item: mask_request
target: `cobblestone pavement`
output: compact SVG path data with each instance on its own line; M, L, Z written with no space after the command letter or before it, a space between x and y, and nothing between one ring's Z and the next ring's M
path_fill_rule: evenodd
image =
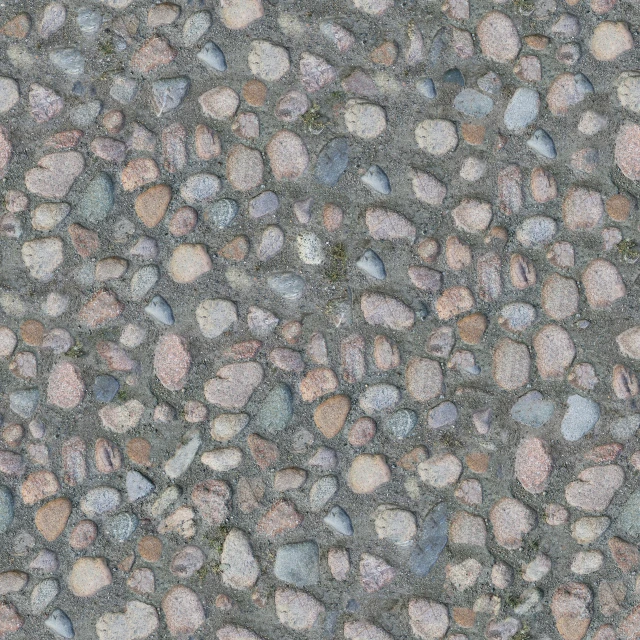
M331 638L351 640L640 640L639 313L640 78L638 2L607 0L359 0L67 0L60 2L2 0L0 11L0 638L289 640Z

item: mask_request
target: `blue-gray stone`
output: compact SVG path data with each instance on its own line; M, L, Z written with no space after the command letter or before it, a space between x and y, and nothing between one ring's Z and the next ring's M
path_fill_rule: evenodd
M624 535L633 538L640 538L640 491L637 490L630 496L622 510L622 511L616 522L617 527L622 531Z
M432 100L436 97L437 93L435 85L431 78L423 78L417 81L416 86L418 93L428 100Z
M159 116L174 110L180 106L189 88L190 82L187 77L176 77L156 81L152 83L151 96L151 101L155 114Z
M74 637L74 629L71 621L65 612L60 609L56 609L51 612L51 614L46 618L44 623L46 627L59 636L63 638L69 639Z
M436 33L433 39L428 58L430 63L433 65L437 63L441 59L443 51L447 44L447 32L445 27L441 27Z
M453 104L457 110L466 115L476 118L481 118L487 115L493 110L494 104L493 100L487 96L474 89L462 89L455 98Z
M535 90L528 88L518 88L507 105L504 115L504 123L508 130L517 132L521 132L536 119L538 115L540 102L539 95Z
M155 489L155 485L145 476L135 470L128 470L126 478L126 487L129 501L133 502L146 496Z
M97 401L104 403L110 402L118 392L120 386L118 380L112 376L108 375L100 375L95 378L93 389L93 394Z
M158 295L157 294L145 308L145 312L154 319L163 324L170 326L175 323L173 312L170 306L164 298Z
M305 287L305 280L300 276L290 272L275 274L268 278L268 285L272 290L285 299L290 300L299 299L303 294Z
M500 77L494 72L490 71L478 79L477 84L480 89L485 92L493 94L496 94L501 90L502 84Z
M391 193L391 186L387 174L376 164L370 166L366 173L362 175L361 180L362 182L373 190L384 195Z
M271 433L275 433L283 430L289 423L293 415L293 395L289 386L284 383L278 383L268 394L262 403L260 408L256 416L256 423L258 427Z
M138 82L133 78L128 77L122 73L118 75L114 76L109 95L115 100L123 104L127 104L133 101L138 93Z
M359 269L376 279L383 280L386 278L386 272L384 264L379 256L372 249L367 249L356 263L356 265Z
M537 129L529 139L526 144L532 149L541 155L549 159L554 159L557 154L554 142L550 135L544 129Z
M82 8L78 11L77 22L78 26L82 34L86 36L91 36L96 34L99 30L102 24L102 16L99 11L88 8Z
M85 59L81 52L76 49L70 48L63 49L55 50L49 54L49 59L53 65L68 75L81 75L84 71Z
M339 533L346 536L352 536L354 532L352 522L350 517L342 507L335 504L323 520L323 522Z
M545 400L539 391L533 390L520 397L513 406L510 413L511 417L518 423L535 428L540 428L550 420L553 415L555 408L553 401Z
M309 492L309 506L310 510L316 512L323 508L339 489L339 484L337 478L331 474L320 478L313 483ZM328 452L332 452L332 450L328 450Z
M574 79L576 83L576 86L582 94L593 93L594 91L594 87L590 81L585 75L581 73L574 74Z
M192 14L186 21L183 28L183 42L184 46L189 47L195 45L199 39L201 37L208 31L211 26L212 22L211 14L207 11L199 11L199 12Z
M297 543L283 545L278 549L274 566L274 575L280 580L299 587L314 585L319 582L319 551L317 543L313 541L306 541Z
M422 577L426 576L437 561L448 540L447 509L445 503L440 503L431 510L424 520L418 532L416 546L411 554L409 563L411 571L415 574Z
M9 397L11 410L15 413L24 418L30 418L33 416L38 405L40 394L38 389L29 389L12 392Z
M640 426L640 414L633 414L616 420L609 426L609 431L613 437L619 440L626 440L634 436L634 435Z
M516 238L523 246L530 247L541 244L547 244L552 240L557 231L557 225L554 219L544 216L531 216L518 226L516 230Z
M128 513L120 513L105 519L104 526L104 530L107 536L118 542L123 542L129 539L133 534L137 528L138 524L138 519L135 515Z
M466 86L465 85L465 81L463 76L459 69L453 68L446 71L443 76L443 81L447 83L456 84L462 87Z
M264 191L250 200L249 202L248 211L251 218L258 218L275 213L279 206L280 202L277 194L272 191Z
M566 441L576 441L581 438L594 428L600 417L600 408L597 402L590 399L574 394L567 398L568 407L561 423L561 432Z
M146 295L156 284L160 277L160 271L156 265L145 265L138 270L132 277L130 286L132 298L137 301L143 299Z
M0 485L0 534L5 533L12 524L14 517L14 503L13 496L10 489L6 486Z
M222 229L228 227L233 221L237 215L239 208L238 203L232 199L220 199L212 204L207 213L207 218L208 222L217 228Z
M197 58L209 67L217 71L222 72L226 71L227 65L225 55L218 45L212 42L207 42L205 44L197 55Z
M330 141L321 149L316 163L315 174L317 181L328 186L335 186L346 169L348 164L348 155L349 147L347 138L335 138Z
M99 100L94 100L80 105L72 110L70 114L70 118L73 124L81 128L85 128L91 125L96 120L102 109L102 104Z
M406 438L413 430L417 424L418 418L416 412L406 409L401 409L388 416L383 422L383 427L385 431L389 432L399 439Z
M105 219L112 210L114 203L114 187L112 179L108 173L100 172L87 185L77 208L78 213L90 222L96 223Z
M448 400L437 405L428 412L428 426L433 429L443 428L444 427L454 425L458 417L458 411L456 405Z

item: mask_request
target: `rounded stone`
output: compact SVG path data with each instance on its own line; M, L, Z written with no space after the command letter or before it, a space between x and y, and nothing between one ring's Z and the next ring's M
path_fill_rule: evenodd
M262 157L259 151L239 144L232 147L228 153L226 167L226 178L234 189L240 191L249 191L259 186L262 181L264 167Z
M591 307L597 309L606 308L610 306L616 301L626 295L626 288L618 269L610 262L606 260L598 258L590 262L587 266L582 275L582 281L588 302Z
M607 62L611 62L627 51L633 49L633 38L626 23L622 22L602 21L595 28L590 43L591 52L596 60Z
M352 461L348 474L348 482L349 486L354 493L361 494L367 494L372 493L378 488L391 480L391 472L382 455L361 454Z
M179 637L193 633L199 629L205 622L205 614L203 606L196 593L188 587L181 585L177 585L168 590L162 600L162 609L165 615L167 626L172 636Z
M347 102L344 114L345 124L350 133L360 138L367 139L372 139L382 134L385 130L387 125L386 114L385 110L381 106L357 99L352 99Z
M421 149L434 156L442 156L455 150L458 144L458 137L455 124L449 120L437 119L427 119L418 124L415 131L415 138L418 145Z
M255 40L251 43L251 47L248 56L248 64L252 73L259 78L267 82L274 82L280 80L288 71L290 67L289 55L287 49L265 40Z
M99 557L84 557L77 560L74 564L70 572L68 580L69 586L72 592L78 597L86 598L95 596L98 592L112 583L112 575L105 558Z
M511 18L499 11L492 11L482 17L477 26L476 32L483 55L491 60L501 63L511 62L515 60L520 50L521 44L517 29Z
M213 265L205 246L201 244L182 244L175 248L171 257L169 264L169 273L174 281L181 284L187 284L193 282L212 269Z
M537 494L542 492L546 489L552 468L552 462L549 445L542 439L535 437L530 437L521 441L516 451L515 462L515 475L526 491L533 494Z
M271 139L266 147L266 152L270 162L271 169L276 180L295 180L303 174L308 166L309 160L307 149L302 139L296 134L290 131L283 130L276 133Z
M640 125L626 121L620 128L616 137L615 144L615 161L620 170L628 179L636 181L640 179Z

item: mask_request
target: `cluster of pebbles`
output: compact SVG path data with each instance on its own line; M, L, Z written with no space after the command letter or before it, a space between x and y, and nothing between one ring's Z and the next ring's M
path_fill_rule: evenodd
M420 640L640 640L640 619L639 262L640 98L639 15L635 4L614 0L349 0L179 0L154 4L148 0L0 3L0 637L15 640L52 637L139 640L150 638Z

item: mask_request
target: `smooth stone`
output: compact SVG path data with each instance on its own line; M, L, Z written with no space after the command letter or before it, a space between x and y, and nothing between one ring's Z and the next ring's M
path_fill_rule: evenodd
M207 221L218 229L223 229L229 226L236 217L239 209L238 203L232 199L221 199L212 204L207 213Z
M319 583L319 551L317 543L313 541L306 541L297 543L283 545L278 548L274 565L274 574L278 579L298 587L313 585Z
M137 528L138 524L138 519L135 515L128 513L123 513L111 516L106 519L103 526L107 536L118 542L123 542L129 539L133 534Z
M78 213L87 220L94 223L100 222L106 218L112 210L114 203L114 188L113 181L109 174L100 171L87 185L77 208Z
M95 487L87 492L80 502L80 507L83 513L91 518L104 515L115 511L119 506L121 502L121 497L119 491L112 487Z
M280 383L271 390L263 401L256 416L256 423L258 427L272 433L276 433L283 430L289 423L293 416L293 394L289 386L284 383Z
M600 408L597 402L590 399L574 394L567 398L568 407L561 424L561 432L566 441L576 441L581 438L594 428L600 417Z
M270 215L276 212L280 204L277 194L272 191L264 191L250 200L249 203L249 215L253 218L260 218L267 215Z
M550 420L553 415L555 408L553 401L545 400L539 391L533 390L520 397L512 407L510 413L512 419L521 424L535 428L540 428Z
M138 83L135 79L129 78L123 74L115 76L112 83L109 94L113 99L123 104L129 104L134 100L138 93L139 88Z
M537 129L529 139L526 145L541 155L549 159L554 159L557 154L554 142L550 135L544 129Z
M217 71L222 72L226 71L227 67L226 59L224 54L218 45L213 42L207 42L202 48L197 55L197 58L205 64Z
M91 36L96 34L99 30L102 24L102 17L99 11L87 8L83 8L78 11L78 15L76 21L81 32L86 36Z
M429 100L434 100L437 94L434 82L431 78L424 78L419 80L416 84L416 88L419 94L425 98Z
M516 237L518 241L526 247L532 247L536 245L549 243L555 235L557 231L557 223L551 218L544 216L531 216L519 225L516 230Z
M133 470L128 470L126 478L126 487L129 501L133 502L147 496L150 493L155 490L155 485L146 477L137 471Z
M339 533L346 536L353 536L354 531L351 519L344 509L336 504L330 510L323 520L323 522Z
M375 191L384 195L391 193L391 186L387 174L376 164L370 166L366 173L361 176L361 181L366 185Z
M376 279L383 280L386 278L386 272L384 264L380 257L372 249L367 249L355 264L359 269Z
M57 596L60 590L58 580L51 578L44 580L36 585L32 591L30 599L31 605L31 610L33 614L40 614L44 612Z
M163 324L169 326L173 325L175 321L172 309L165 299L158 295L157 294L145 308L145 312L154 319Z
M201 37L208 31L211 26L212 22L211 14L207 11L201 11L191 15L186 21L183 28L183 42L184 46L189 47L194 46Z
M309 506L312 511L318 511L323 508L339 489L339 485L336 477L334 476L330 475L319 478L312 486L309 493Z
M536 90L521 87L517 89L505 109L504 118L505 125L509 131L521 132L538 117L540 99Z
M330 186L335 186L346 169L348 165L348 155L349 147L347 138L335 138L330 141L321 149L316 162L315 175L318 182Z
M117 379L109 375L100 375L95 378L93 389L93 394L97 401L104 403L108 403L115 397L119 390L120 385Z
M8 530L12 523L14 518L14 502L11 490L7 486L0 485L0 534L4 533Z
M640 426L640 414L635 414L620 418L612 423L609 428L610 434L615 438L621 440L626 440L634 436L634 435Z
M466 115L476 118L481 118L487 115L493 110L494 104L493 100L474 89L463 89L454 100L453 105L457 110Z
M156 284L160 277L160 271L156 265L145 265L132 276L130 288L133 300L142 300L146 295Z
M479 78L477 82L478 87L483 91L487 93L495 94L499 93L502 86L502 83L499 76L494 72L490 71L484 75Z
M399 439L406 438L413 430L417 424L418 418L416 412L406 409L400 409L384 419L382 426L388 432L389 432Z
M185 77L178 77L160 80L153 82L151 90L151 101L155 114L159 116L174 110L179 107L187 93L190 85L189 79Z
M269 277L267 281L270 288L286 300L294 300L298 299L302 296L305 289L305 282L302 277L290 272L286 272L279 274L275 274Z
M416 546L411 553L409 562L410 570L415 574L422 577L426 577L437 561L448 540L447 508L445 503L441 502L433 508L425 518L417 533Z
M49 55L49 58L52 64L65 73L69 75L81 75L84 71L85 63L85 59L81 52L76 49L69 48L52 51Z
M177 478L183 474L190 466L201 444L201 439L197 432L188 442L178 447L174 455L165 463L164 468L165 474L172 480Z
M640 537L640 491L635 491L628 499L617 520L617 527L624 532L624 534L632 538L636 538Z
M61 637L69 639L74 637L74 629L71 621L65 612L60 609L54 609L51 613L45 620L44 625L53 632Z
M443 76L443 81L447 83L455 84L464 87L465 83L464 77L460 70L456 68L453 68L446 71Z
M12 392L9 397L10 401L10 407L13 412L26 419L32 417L38 405L40 394L38 389L27 389L29 390L24 390Z

